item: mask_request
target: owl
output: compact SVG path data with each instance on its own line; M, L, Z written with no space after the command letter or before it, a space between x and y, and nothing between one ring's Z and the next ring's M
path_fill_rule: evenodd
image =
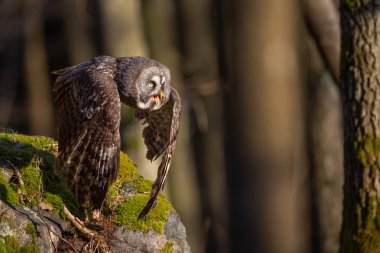
M136 109L135 116L147 124L142 133L147 150L146 159L154 160L163 155L158 170L157 177L151 189L149 201L139 215L139 219L146 216L155 203L159 193L163 188L175 148L181 109L181 100L179 94L171 85L171 79L169 69L161 63L151 59L140 57L121 57L99 56L90 61L71 67L53 72L57 76L53 90L53 94L58 113L58 155L54 164L54 170L57 174L65 168L67 172L67 185L72 191L77 201L85 210L100 211L109 187L116 179L119 167L120 137L119 129L120 121L121 102Z

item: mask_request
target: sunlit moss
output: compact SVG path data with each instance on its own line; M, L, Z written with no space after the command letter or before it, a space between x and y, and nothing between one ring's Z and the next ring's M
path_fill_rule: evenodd
M14 205L20 205L20 202L19 197L15 191L9 184L7 180L0 174L0 199L4 201L8 202Z
M134 161L130 160L128 156L124 153L120 152L120 165L118 174L117 181L132 181L138 174L136 166L133 162Z
M123 225L128 228L133 230L140 231L144 232L152 229L161 234L164 232L164 226L168 218L169 212L174 209L167 200L162 196L158 196L158 205L152 209L146 217L140 220L137 220L139 214L146 204L149 199L149 194L138 194L130 198L129 198L116 207L115 212L116 210L115 222L119 225Z
M52 152L56 152L57 146L56 142L50 138L37 136L37 137L11 133L6 133L2 132L0 135L0 161L11 166L15 167L19 170L23 180L25 189L20 188L28 198L31 203L36 205L40 200L40 195L43 191L43 200L51 204L55 208L53 212L63 215L63 205L66 205L72 213L77 214L79 213L77 206L73 197L66 185L66 176L64 172L58 176L53 173L54 156ZM11 195L1 194L0 188L0 198L9 202L20 205L19 196L9 191ZM5 189L12 189L6 179L0 180L0 185L3 185Z
M41 200L53 206L55 213L63 217L63 206L65 206L75 215L80 217L83 212L77 205L71 192L66 185L66 173L62 172L59 176L53 173L54 153L57 152L57 144L54 140L44 137L36 137L10 133L0 133L0 164L7 164L16 167L22 175L25 186L25 192L32 202L38 200L42 196L37 193L43 193ZM139 175L135 164L130 160L126 154L120 152L120 166L118 176L116 181L110 188L106 198L105 206L109 205L123 193L123 186L129 185L131 193L136 195L123 200L114 210L112 218L117 224L122 225L134 230L145 231L152 229L159 233L163 233L165 223L168 219L168 214L173 208L167 200L161 194L158 198L159 202L158 206L152 209L145 219L137 221L137 217L149 199L149 192L151 188L152 182L145 179ZM16 205L21 205L20 197L17 193L17 189L13 189L7 180L0 173L0 198Z
M172 241L168 241L164 247L165 248L160 249L159 253L173 253L173 243Z
M152 182L148 180L139 175L138 175L133 182L133 187L135 188L136 192L143 193L151 192L150 191L152 186Z

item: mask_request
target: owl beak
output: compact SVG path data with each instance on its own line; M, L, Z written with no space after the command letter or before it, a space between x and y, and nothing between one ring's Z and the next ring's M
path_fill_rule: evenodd
M156 105L157 103L158 105L159 99L160 99L158 95L154 95L153 98L153 99Z
M153 98L153 100L156 105L165 97L163 92L161 90L160 93L157 95L153 95L152 100Z

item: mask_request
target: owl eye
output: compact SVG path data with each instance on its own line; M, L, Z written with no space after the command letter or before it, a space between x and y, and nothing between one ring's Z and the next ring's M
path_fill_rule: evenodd
M155 84L153 81L150 81L148 84L149 89L150 88L154 88Z

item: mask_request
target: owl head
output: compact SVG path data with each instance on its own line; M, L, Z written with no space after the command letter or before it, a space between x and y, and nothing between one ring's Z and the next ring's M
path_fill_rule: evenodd
M169 69L164 65L154 60L142 57L124 57L122 58L117 58L117 67L116 82L117 82L121 100L125 103L133 107L145 110L154 110L158 109L168 101L170 93L170 83L171 81Z

